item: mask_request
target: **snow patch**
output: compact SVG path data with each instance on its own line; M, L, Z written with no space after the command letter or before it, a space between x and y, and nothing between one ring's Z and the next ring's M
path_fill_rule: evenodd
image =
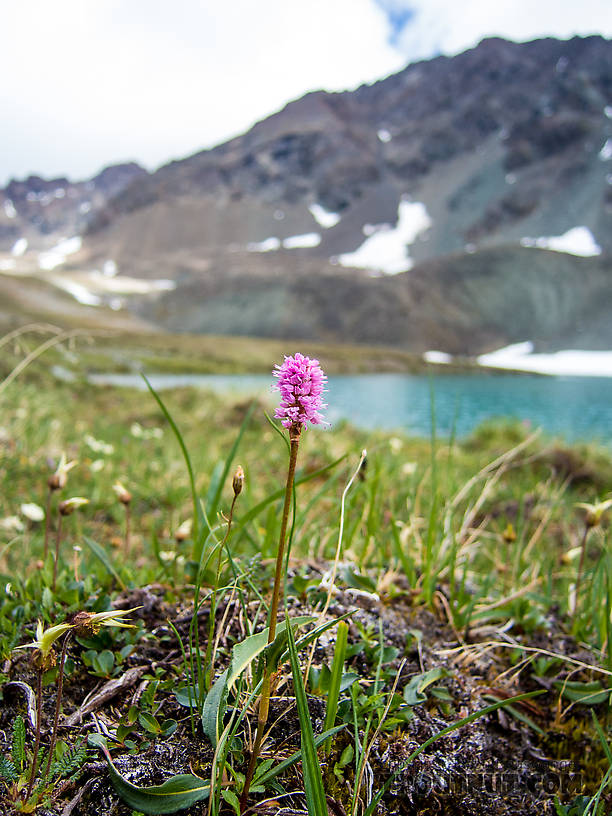
M11 250L11 254L15 257L22 257L27 249L28 243L27 238L21 237L15 242Z
M451 363L453 359L451 355L447 353L435 350L431 350L423 353L423 360L426 362L436 364L447 364Z
M321 242L321 237L319 233L313 233L309 233L291 236L283 240L282 243L283 248L288 249L309 248L318 246Z
M96 306L101 305L101 298L93 294L83 285L73 281L63 278L53 278L52 283L56 286L72 296L76 300L83 305Z
M7 218L11 219L16 218L17 212L13 203L11 199L5 199L4 204L4 212Z
M392 138L391 133L386 128L382 128L377 131L377 136L380 141L384 143L388 143Z
M579 226L569 230L561 236L557 236L533 238L526 237L521 239L520 244L525 247L533 247L571 254L576 256L589 257L600 255L602 251L590 230L585 226Z
M116 263L113 259L109 259L104 262L103 267L103 275L107 277L115 277L118 273L118 268Z
M335 226L340 220L340 215L327 210L321 205L317 203L313 203L308 208L313 217L318 224L325 229Z
M491 353L480 355L477 359L478 364L485 366L504 369L511 369L543 374L565 376L599 376L612 377L612 351L565 350L553 353L533 353L533 343L526 341L508 346Z
M365 225L363 229L368 236L359 248L353 252L340 255L338 259L342 266L362 268L387 274L395 274L412 269L413 263L407 249L419 235L430 227L432 222L423 203L401 199L398 208L398 219L395 227L388 225Z
M82 240L80 236L74 236L74 237L60 241L55 247L48 251L40 253L38 257L39 268L48 271L52 270L64 264L68 256L77 252L81 249L82 244Z
M601 149L599 153L599 158L603 161L607 161L612 159L612 139L608 138Z
M265 252L274 251L280 249L281 243L277 237L269 237L260 242L252 242L247 244L247 251L252 252Z

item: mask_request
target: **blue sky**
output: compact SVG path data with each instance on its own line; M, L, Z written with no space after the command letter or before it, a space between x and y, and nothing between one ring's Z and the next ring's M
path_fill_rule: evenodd
M0 139L0 183L30 174L87 178L114 161L137 160L150 169L228 139L311 89L349 90L401 69L406 63L443 53L451 55L473 46L485 36L497 35L520 41L537 37L600 33L612 38L612 0L461 0L222 0L23 0L5 4L0 41L0 110L3 118Z

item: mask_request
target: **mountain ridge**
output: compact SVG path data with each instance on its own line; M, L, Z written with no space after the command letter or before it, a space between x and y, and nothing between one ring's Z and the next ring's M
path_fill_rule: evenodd
M275 336L393 344L412 351L436 348L455 353L479 353L510 342L529 339L546 351L577 343L587 348L612 347L608 326L612 305L604 290L612 275L612 42L596 36L562 41L550 38L519 44L492 37L461 55L418 62L391 76L351 92L313 92L290 103L240 136L149 173L131 164L108 170L105 189L101 176L42 205L53 192L26 184L18 199L16 181L0 192L0 242L7 273L36 274L36 255L72 230L82 236L80 248L58 265L56 276L77 275L80 286L95 285L100 305L113 303L162 328L202 332ZM149 282L145 294L105 292L103 278ZM513 293L518 286L512 321L498 303ZM14 254L19 240L29 241L22 254ZM583 255L552 251L561 245ZM519 312L532 316L532 322L516 319ZM16 213L7 217L8 200ZM57 225L48 215L57 210Z

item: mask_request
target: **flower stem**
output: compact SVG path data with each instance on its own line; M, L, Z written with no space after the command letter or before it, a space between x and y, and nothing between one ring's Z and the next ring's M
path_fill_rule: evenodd
M36 695L37 701L35 742L33 751L31 771L27 789L22 801L27 803L32 793L36 774L40 744L41 730L42 725L41 721L42 717L42 683L43 669L41 665L37 670L36 674L37 678L37 686Z
M217 559L215 583L213 587L211 598L209 614L209 627L208 638L204 660L205 674L205 683L207 692L212 685L213 669L212 662L214 658L212 654L212 648L214 636L218 588L220 583L221 568L223 552L230 534L232 524L235 505L238 494L234 494L231 505L228 517L226 531L223 539L219 546Z
M51 733L51 737L46 765L44 773L44 779L48 776L50 769L57 739L57 735L63 688L64 670L67 653L67 649L70 638L70 631L65 636L63 641L58 669L57 683L56 702L53 725Z
M58 516L58 522L56 535L55 548L55 553L54 566L53 577L52 590L55 591L56 587L60 548L62 529L62 516L61 512Z
M591 529L588 523L585 526L581 544L581 552L577 575L575 590L574 615L577 612L579 599L579 592L581 584L584 563L586 551L586 547L589 530Z
M272 600L269 613L269 622L268 645L275 640L278 611L281 594L283 566L288 522L291 505L301 427L293 425L290 431L290 455L278 547ZM240 801L241 814L246 810L250 786L253 778L257 761L261 748L264 730L268 720L271 691L271 681L272 667L265 666L261 692L259 700L257 732L246 775Z
M49 488L47 496L45 519L44 548L43 563L47 557L49 548L50 526L50 517L52 497L53 491Z

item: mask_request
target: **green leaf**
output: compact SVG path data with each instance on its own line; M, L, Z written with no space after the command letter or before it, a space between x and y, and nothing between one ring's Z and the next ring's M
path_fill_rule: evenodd
M441 678L449 676L449 672L442 667L435 667L427 672L414 676L405 687L403 693L404 701L410 706L422 704L427 700L427 696L424 692L426 688L436 682Z
M107 677L111 675L114 666L115 660L113 652L107 649L106 649L96 655L93 661L96 671L101 674Z
M242 438L245 432L257 403L253 402L250 406L245 416L240 428L237 436L224 463L220 462L215 466L207 497L207 515L209 519L215 519L220 500L222 490L228 475Z
M89 737L89 742L99 748L103 753L107 762L112 783L120 797L131 807L146 814L167 814L174 813L208 797L209 793L209 787L202 779L191 774L182 774L175 776L158 786L139 787L127 781L115 767L102 735L94 734Z
M240 816L240 804L237 795L230 789L225 789L221 790L221 794L223 798L233 809L236 814L236 816Z
M321 769L318 760L314 739L313 730L301 673L295 641L289 619L286 614L286 627L296 703L301 729L302 764L304 779L304 784L309 816L329 816L326 800Z
M586 705L596 705L607 701L612 693L612 690L604 688L599 681L584 682L574 681L555 681L554 684L557 689L561 690L562 696L572 701Z
M327 730L334 725L338 707L338 703L345 659L348 633L348 626L345 621L341 621L338 625L336 640L330 678L329 688L324 726L324 730ZM331 747L331 738L325 746L326 753L329 754Z
M127 589L126 585L113 565L105 551L98 543L86 536L84 536L83 540L95 556L102 562L108 573L114 577L123 590Z
M138 720L142 727L150 733L155 734L161 733L161 727L158 721L152 714L145 712L141 712L138 716Z
M189 454L181 433L161 398L144 374L141 374L150 392L154 398L169 424L176 438L182 453L188 472L189 479L192 497L193 511L193 534L194 548L192 554L194 560L199 562L203 545L202 532L204 525L210 530L210 525L205 515L198 497L197 492L194 472Z
M16 767L21 771L25 760L25 743L26 735L24 718L20 715L18 715L15 720L13 725L12 744L11 756Z
M267 627L260 632L250 636L234 646L229 668L219 676L211 688L204 701L201 720L204 732L209 738L213 746L217 746L222 726L227 695L241 674L253 661L258 656L267 649L266 657L269 667L275 664L282 653L286 642L285 622L281 622L277 628L275 639L272 644L268 644L269 628ZM303 616L292 619L291 626L296 627L308 624L317 619L313 616Z
M217 679L206 696L203 704L201 720L203 730L210 740L213 747L217 747L222 727L223 719L225 714L228 691L228 685L227 680L229 672L227 668Z

